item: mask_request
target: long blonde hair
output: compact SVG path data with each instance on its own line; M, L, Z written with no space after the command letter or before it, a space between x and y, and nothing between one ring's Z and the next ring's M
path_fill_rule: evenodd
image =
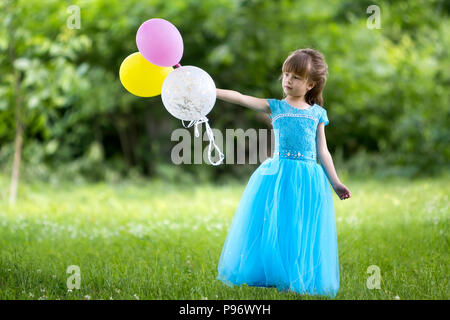
M292 52L290 54L283 63L282 72L291 72L300 76L309 82L313 82L315 83L314 87L305 94L305 100L309 105L317 104L323 107L323 99L322 94L326 81L328 72L326 63L323 54L313 49L308 48L304 49L299 49ZM280 80L282 78L281 74Z

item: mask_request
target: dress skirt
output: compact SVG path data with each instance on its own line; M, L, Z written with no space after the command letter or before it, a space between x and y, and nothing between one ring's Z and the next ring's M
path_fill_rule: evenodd
M217 279L231 287L244 284L261 287L275 287L281 291L291 291L299 294L322 295L334 298L339 288L339 265L335 214L331 187L323 167L315 161L276 157L265 160L252 174L240 200L223 246L219 261Z

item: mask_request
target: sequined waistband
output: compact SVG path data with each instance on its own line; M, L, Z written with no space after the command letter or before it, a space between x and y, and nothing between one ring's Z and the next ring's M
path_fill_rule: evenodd
M316 154L311 152L307 153L302 152L297 150L275 150L274 153L274 157L277 156L280 158L285 158L299 160L313 161L316 162L317 160Z

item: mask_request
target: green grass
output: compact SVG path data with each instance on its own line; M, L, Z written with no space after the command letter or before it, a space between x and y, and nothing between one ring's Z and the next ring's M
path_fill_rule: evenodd
M11 208L8 204L9 181L7 176L0 176L0 299L81 299L88 294L91 299L135 299L135 295L141 299L324 299L326 297L303 296L289 292L279 292L275 288L241 287L231 288L216 280L218 260L226 235L245 184L186 186L169 185L157 181L145 182L124 182L112 185L67 183L59 185L20 182L18 203ZM334 194L338 236L340 272L340 289L336 299L394 299L397 295L401 299L449 299L448 265L449 217L449 180L447 176L438 179L398 180L345 179L345 183L352 190L352 199L342 201ZM66 268L71 265L78 265L81 271L81 288L68 292ZM381 289L367 289L366 282L368 277L367 268L371 265L379 266L381 274Z

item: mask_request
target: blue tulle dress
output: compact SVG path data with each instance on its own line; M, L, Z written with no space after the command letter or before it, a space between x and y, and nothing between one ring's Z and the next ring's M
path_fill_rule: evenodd
M267 99L272 113L271 119L275 136L275 145L274 156L265 160L252 174L244 191L231 224L220 256L217 278L229 286L246 284L250 286L267 287L275 287L281 291L290 291L302 294L327 296L334 299L339 288L339 268L336 224L332 191L328 178L321 164L317 163L316 146L316 132L319 123L329 124L326 110L317 104L305 109L295 108L283 100Z

